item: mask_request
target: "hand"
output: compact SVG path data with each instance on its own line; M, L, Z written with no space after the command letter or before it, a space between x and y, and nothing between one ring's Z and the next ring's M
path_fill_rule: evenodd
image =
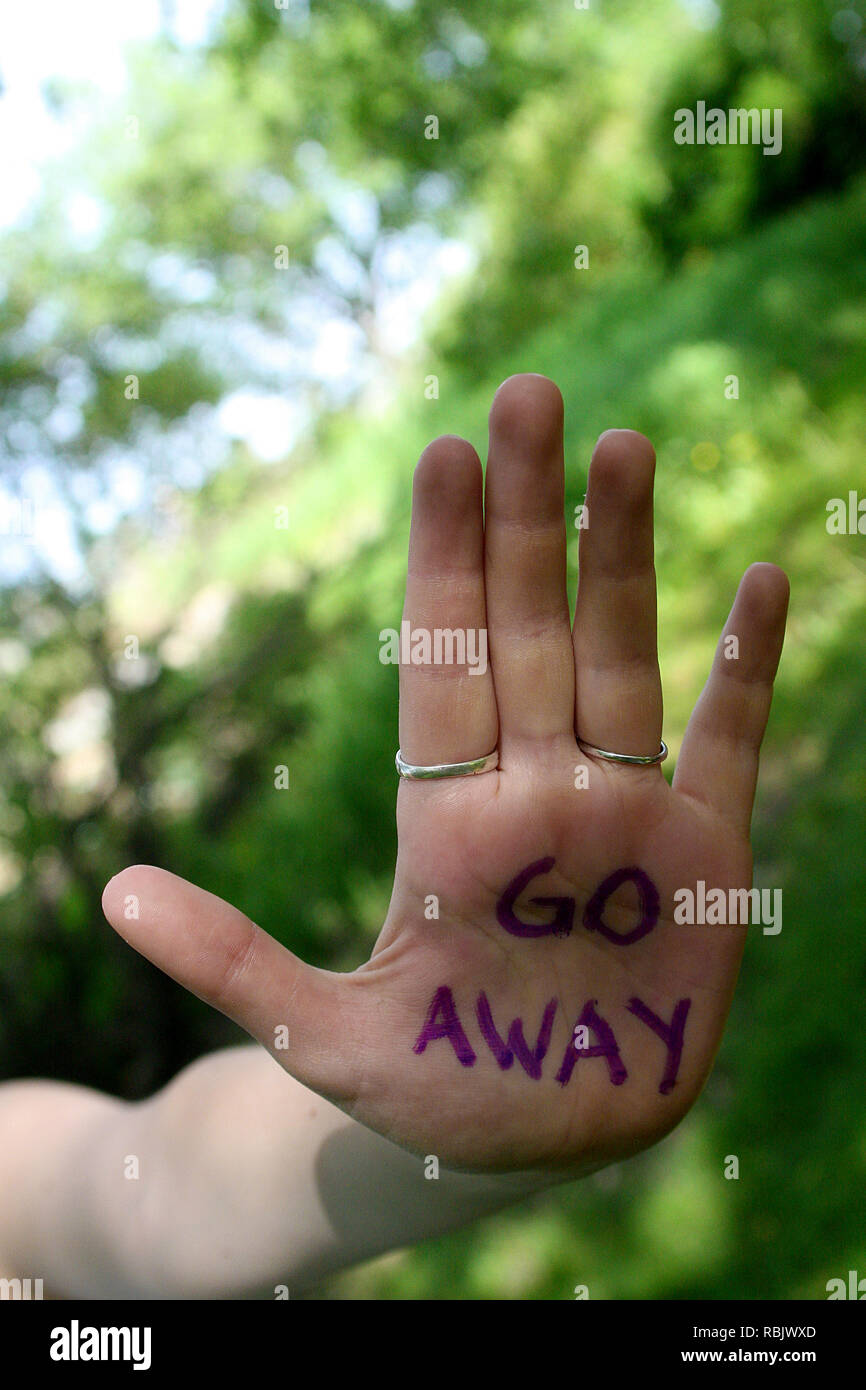
M789 585L772 564L753 565L741 583L706 687L690 720L671 788L658 766L618 765L583 753L575 738L609 751L648 756L658 752L662 730L652 526L653 448L642 435L610 430L597 443L590 468L575 624L571 631L567 593L561 396L549 380L529 374L508 379L493 399L484 516L481 464L468 442L445 436L427 447L416 469L405 610L411 629L488 630L489 667L483 674L453 664L400 666L400 746L405 761L421 765L470 760L499 748L499 769L476 776L400 781L397 804L399 851L390 909L370 960L352 974L336 975L306 966L230 905L160 869L137 865L114 878L104 892L105 915L126 940L174 978L241 1024L292 1074L374 1130L445 1165L476 1170L581 1173L632 1153L668 1133L694 1103L709 1073L731 1002L747 926L677 924L673 916L678 889L750 887L749 827L761 744L783 639ZM738 637L737 658L725 656L724 634ZM123 911L130 893L140 901L138 919Z

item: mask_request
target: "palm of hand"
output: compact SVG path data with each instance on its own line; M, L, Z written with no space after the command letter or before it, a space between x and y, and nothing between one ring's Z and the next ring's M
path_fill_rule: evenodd
M729 1008L745 938L745 928L679 925L672 920L673 891L698 879L720 887L749 883L750 849L713 815L672 790L657 770L589 766L587 787L566 776L589 761L576 744L545 767L468 779L444 799L429 787L405 786L407 801L420 791L426 802L401 808L401 855L390 914L369 962L356 976L388 1023L379 1031L378 1078L367 1049L361 1053L367 1081L356 1116L399 1142L461 1167L586 1169L644 1147L672 1128L693 1103L709 1071Z
M136 867L112 880L103 900L111 924L155 963L246 1027L296 1077L397 1143L466 1169L586 1171L651 1144L676 1124L698 1096L717 1049L736 981L746 927L679 924L673 920L674 894L701 881L718 888L747 888L752 880L748 832L760 747L784 632L788 581L771 565L754 565L743 579L723 636L736 634L739 654L732 664L720 642L710 679L688 726L672 787L657 766L616 765L583 753L575 737L609 750L647 757L658 750L663 711L656 652L652 522L652 449L631 431L608 432L595 447L587 497L590 525L581 535L580 582L573 634L565 589L561 398L546 378L511 377L494 400L484 510L480 461L467 443L447 436L428 447L416 471L406 613L412 628L489 631L490 667L470 673L466 667L401 666L401 750L413 764L454 763L499 749L499 770L472 777L401 781L398 799L399 854L390 910L369 962L348 976L308 968L225 903L160 870ZM121 906L133 891L146 909L131 923Z

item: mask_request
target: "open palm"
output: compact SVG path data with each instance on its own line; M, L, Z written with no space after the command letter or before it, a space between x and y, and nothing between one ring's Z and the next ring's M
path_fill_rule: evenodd
M399 782L399 854L390 909L369 962L349 975L309 968L228 904L160 869L139 865L112 879L103 898L108 919L129 942L173 977L240 1023L294 1075L388 1138L453 1166L472 1169L585 1171L649 1145L669 1130L693 1103L708 1075L729 1009L747 927L675 922L675 893L750 887L749 826L761 743L783 638L788 585L781 570L754 564L742 580L708 683L689 724L671 788L657 765L617 764L583 751L578 742L641 757L658 753L662 730L652 529L653 450L643 436L622 429L603 434L593 454L580 544L580 579L573 632L567 596L561 396L550 380L529 374L508 379L493 400L486 481L474 449L450 436L429 445L416 468L405 619L410 631L487 633L489 664L401 663L400 748L406 762L423 766L475 759L499 749L499 767L479 775Z

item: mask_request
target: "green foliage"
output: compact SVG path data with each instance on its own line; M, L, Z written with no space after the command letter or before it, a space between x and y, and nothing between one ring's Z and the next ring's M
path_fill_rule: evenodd
M667 256L676 261L694 245L714 245L815 193L841 187L865 163L861 133L866 111L863 65L866 46L862 18L854 8L836 10L821 2L756 3L752 0L729 0L721 9L720 24L681 51L655 116L655 141L664 175L656 198L646 200L645 220ZM694 110L697 100L726 111L739 108L779 108L783 113L783 147L777 155L765 156L759 144L716 147L710 160L705 146L673 144L669 137L671 113L680 107Z

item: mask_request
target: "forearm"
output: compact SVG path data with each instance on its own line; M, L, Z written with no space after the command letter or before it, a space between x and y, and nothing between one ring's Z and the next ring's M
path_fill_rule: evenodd
M548 1184L544 1176L432 1174L435 1168L363 1127L292 1079L260 1047L242 1047L201 1058L150 1100L131 1106L73 1088L47 1088L40 1099L42 1131L37 1135L31 1113L29 1140L41 1150L35 1171L26 1177L16 1215L0 1197L0 1257L15 1261L15 1273L44 1277L47 1289L73 1297L274 1297L277 1285L286 1285L291 1296L335 1270L460 1225ZM24 1167L19 1120L18 1163ZM0 1124L5 1089L0 1087Z
M115 1185L105 1181L105 1161L113 1149L112 1136L121 1130L124 1118L135 1107L87 1088L45 1080L25 1080L0 1084L0 1275L41 1281L45 1296L98 1297L112 1275L124 1262L122 1243L130 1236L131 1224L120 1210L109 1210L107 1204Z

